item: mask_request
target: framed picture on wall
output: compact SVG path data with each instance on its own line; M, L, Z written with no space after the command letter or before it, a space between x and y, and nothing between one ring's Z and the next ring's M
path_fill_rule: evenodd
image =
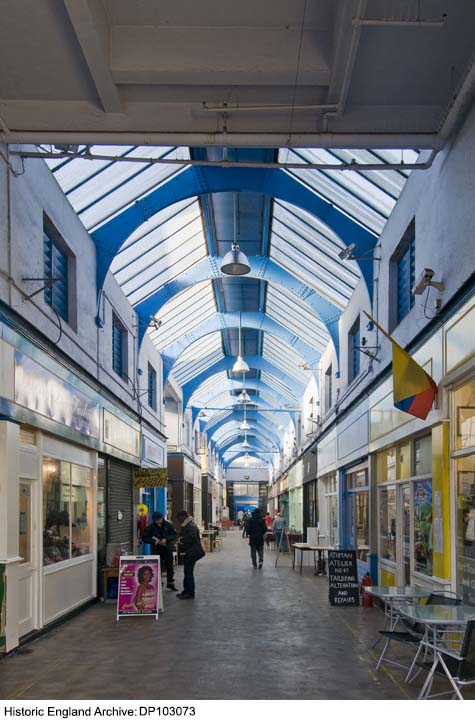
M465 447L475 446L475 407L458 407L457 424L457 433L458 439L457 447L460 448L467 448Z

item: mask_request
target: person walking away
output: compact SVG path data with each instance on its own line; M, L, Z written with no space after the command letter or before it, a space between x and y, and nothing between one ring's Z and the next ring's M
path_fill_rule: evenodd
M250 518L250 514L246 511L243 516L242 521L242 538L244 538L248 536L247 529L247 524Z
M275 546L278 551L280 546L280 550L285 551L287 550L287 546L285 536L282 538L284 531L286 525L285 520L281 512L277 512L274 520L272 526L275 542Z
M237 524L241 529L242 525L242 521L244 514L244 513L242 509L240 509L237 514Z
M259 560L259 568L262 568L264 556L264 537L267 531L267 527L259 509L256 507L247 523L247 531L249 538L249 543L251 550L251 555L252 565L257 568L257 553Z
M178 590L175 585L174 580L173 552L177 536L177 534L173 526L169 521L165 520L161 512L157 511L152 515L153 523L146 527L142 538L143 542L151 544L152 548L152 554L160 556L160 560L167 572L167 588L174 591Z
M180 525L179 542L185 554L184 561L184 578L183 591L176 596L182 600L191 599L195 599L195 592L194 569L195 563L205 555L205 552L201 545L200 539L199 530L192 517L184 510L177 513L176 518Z

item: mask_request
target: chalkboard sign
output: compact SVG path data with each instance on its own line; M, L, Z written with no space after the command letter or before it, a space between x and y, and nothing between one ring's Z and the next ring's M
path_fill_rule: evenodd
M331 606L359 606L359 588L357 576L356 550L328 550L328 557L329 587L329 598Z

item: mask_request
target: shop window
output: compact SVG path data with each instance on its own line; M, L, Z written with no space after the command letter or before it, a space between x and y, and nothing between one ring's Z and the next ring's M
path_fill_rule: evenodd
M49 565L87 554L91 552L91 514L92 510L91 497L92 487L90 469L49 458L45 458L43 468L43 565Z
M380 489L380 558L396 562L396 486L390 486Z
M20 481L19 486L19 554L22 559L22 563L29 563L31 559L31 485L29 482Z
M423 437L416 439L414 443L414 456L415 474L416 476L425 475L430 475L432 472L432 436L430 434Z
M325 410L327 411L331 408L332 404L332 366L331 363L325 373Z
M358 491L350 495L350 539L358 554L358 558L363 561L366 561L369 548L369 495L368 491Z
M471 381L456 390L454 395L455 399L455 411L456 415L455 419L456 437L455 449L463 449L475 447L475 381Z
M457 480L457 591L462 594L464 604L475 605L475 455L471 455L456 461Z
M347 480L347 488L350 489L362 488L368 486L367 473L367 469L361 469L361 470L350 472L346 474Z
M147 392L148 404L151 409L156 410L157 406L157 375L155 370L152 365L148 362L148 379Z
M127 380L128 375L127 348L127 332L124 326L116 315L113 312L112 323L112 365L113 369L122 379Z
M44 289L44 300L65 322L70 323L70 302L69 297L71 282L71 276L74 271L74 259L67 248L64 241L48 217L44 215L43 230L43 262L44 278L53 279L50 285Z
M360 320L359 316L348 333L348 382L350 383L359 375L360 371Z
M24 444L36 446L37 444L37 435L35 429L25 425L21 425L19 431L19 436L20 442Z
M413 485L414 527L414 571L431 576L433 572L432 545L432 480L416 480Z

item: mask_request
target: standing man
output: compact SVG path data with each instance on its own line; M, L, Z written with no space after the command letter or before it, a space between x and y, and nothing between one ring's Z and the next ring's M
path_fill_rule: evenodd
M252 565L257 569L257 562L256 553L258 554L259 560L259 569L262 568L264 555L264 537L267 531L267 527L259 509L256 508L247 522L247 530L249 538L249 543L251 550L251 555Z
M241 529L242 524L242 520L244 515L244 513L242 509L240 509L237 514L237 523Z
M287 551L287 545L284 531L286 526L285 519L281 512L277 512L272 526L273 533L276 550L280 549L282 551Z
M174 591L178 590L174 583L173 552L177 534L172 524L163 518L163 514L159 511L153 512L153 523L146 528L143 535L143 542L150 543L152 547L153 554L158 555L166 570L167 574L167 588Z
M182 600L195 599L194 564L206 554L201 545L199 530L191 516L184 510L177 513L176 518L181 527L180 530L179 542L185 554L184 561L184 578L183 591L176 596Z

